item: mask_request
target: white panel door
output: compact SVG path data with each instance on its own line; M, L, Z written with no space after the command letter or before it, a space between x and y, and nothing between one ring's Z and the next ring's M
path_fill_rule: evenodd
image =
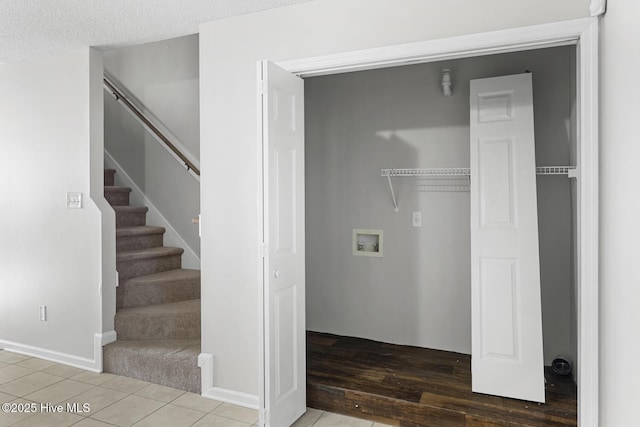
M471 81L470 103L471 193L472 325L472 390L476 392L539 402L545 402L537 208L532 83L531 73Z
M306 411L305 300L304 147L304 80L265 60L262 64L263 88L262 92L263 124L264 240L266 250L264 266L264 276L265 390L265 422L267 426L288 427Z

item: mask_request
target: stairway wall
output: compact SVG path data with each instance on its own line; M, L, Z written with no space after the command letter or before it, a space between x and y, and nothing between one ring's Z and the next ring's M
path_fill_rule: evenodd
M174 135L182 145L181 150L198 165L200 148L199 127L199 89L198 36L195 35L105 52L104 69L136 102L148 114L170 135ZM169 239L173 228L182 242L175 244L194 254L194 263L185 263L190 267L199 269L200 243L197 226L191 224L191 219L200 213L200 191L199 182L121 106L108 94L104 100L105 116L105 149L121 168L115 176L120 181L126 173L132 182L119 182L123 185L139 187L141 194L133 193L134 203L155 206L166 220ZM107 166L118 168L114 163Z
M106 51L104 55L104 70L121 83L147 108L147 112L155 115L170 132L177 137L187 150L198 161L200 157L199 102L199 73L198 34L134 46Z
M91 120L88 108L95 105L96 92L90 90L91 82L101 79L92 62L101 55L87 47L32 60L0 65L0 139L3 151L0 160L0 250L0 348L12 349L58 361L100 370L98 355L94 355L94 335L102 332L100 286L102 282L101 257L101 212L91 199L90 157L93 149L102 150L101 141L96 138L96 122ZM66 209L65 192L83 192L83 209ZM47 305L48 321L39 321L39 305Z

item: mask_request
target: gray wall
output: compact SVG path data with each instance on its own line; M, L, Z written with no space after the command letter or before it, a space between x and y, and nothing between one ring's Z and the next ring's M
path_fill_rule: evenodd
M199 83L198 34L174 39L105 52L104 59L105 71L111 76L130 94L137 100L138 104L182 144L187 155L199 163L200 142L199 127ZM200 213L199 182L190 175L183 166L168 153L165 148L110 96L105 96L105 149L133 180L193 251L199 256L200 246L197 227L191 223L191 219Z
M466 353L471 352L469 192L415 192L415 179L393 178L400 210L394 212L386 178L380 177L380 168L469 167L469 80L533 71L537 165L568 165L573 132L572 113L574 100L573 47L558 48L305 79L306 148L307 268L307 329ZM571 355L574 351L575 333L571 331L572 223L570 184L568 177L538 177L539 226L545 357L546 364L557 354ZM351 256L351 237L353 228L384 229L384 258ZM445 66L453 69L453 97L443 97L440 86L441 70ZM411 211L422 211L423 228L411 227Z

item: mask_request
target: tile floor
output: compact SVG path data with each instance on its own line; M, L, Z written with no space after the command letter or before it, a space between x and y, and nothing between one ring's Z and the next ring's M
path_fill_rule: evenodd
M63 427L67 426L86 427L125 426L148 427L249 427L257 425L258 411L204 398L198 395L142 381L110 374L98 374L80 369L6 351L0 349L0 404L11 403L16 408L21 404L36 411L19 413L0 410L0 427L10 426L23 427ZM296 427L379 427L381 424L317 410L309 408L306 414L293 425ZM52 412L59 405L63 405L63 412ZM77 407L67 413L67 404Z

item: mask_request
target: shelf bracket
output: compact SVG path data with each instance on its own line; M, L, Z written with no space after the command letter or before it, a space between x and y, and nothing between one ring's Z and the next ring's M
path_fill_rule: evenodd
M389 185L391 194L393 201L394 207L394 211L397 212L399 211L397 203L395 194L392 183L390 175L387 175Z

